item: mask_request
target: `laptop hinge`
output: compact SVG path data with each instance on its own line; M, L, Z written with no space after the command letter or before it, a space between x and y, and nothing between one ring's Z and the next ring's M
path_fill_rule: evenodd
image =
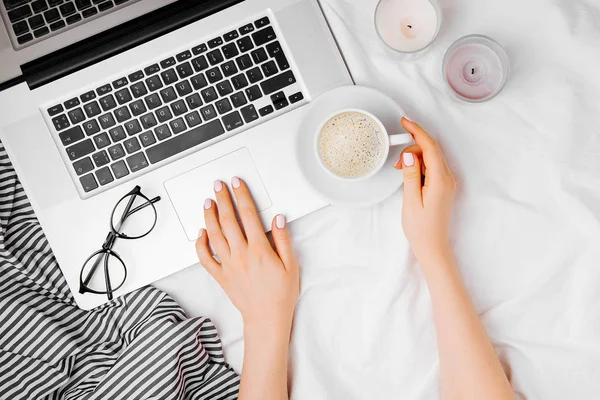
M213 14L244 0L180 0L134 19L42 57L21 66L23 77L30 89L34 89L118 54Z

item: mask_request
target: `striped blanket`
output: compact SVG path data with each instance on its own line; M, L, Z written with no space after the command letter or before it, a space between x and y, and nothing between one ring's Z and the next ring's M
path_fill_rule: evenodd
M178 304L168 295L152 287L147 287L122 297L91 311L83 311L77 307L21 185L18 181L4 148L0 142L0 400L37 399L236 399L240 378L225 362L222 346L215 327L208 318L188 318Z

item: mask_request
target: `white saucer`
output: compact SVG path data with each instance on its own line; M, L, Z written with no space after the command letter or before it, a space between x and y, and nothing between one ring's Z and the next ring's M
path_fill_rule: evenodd
M402 172L393 168L394 164L405 146L396 146L391 148L388 158L383 168L375 175L369 179L358 181L346 181L333 177L320 166L314 148L318 128L325 118L338 110L350 108L357 108L370 112L380 119L390 134L406 133L400 122L405 112L390 98L374 89L358 86L345 86L329 91L313 101L296 130L294 142L294 155L300 174L315 194L331 204L349 207L364 207L379 203L390 196L401 187L403 180Z

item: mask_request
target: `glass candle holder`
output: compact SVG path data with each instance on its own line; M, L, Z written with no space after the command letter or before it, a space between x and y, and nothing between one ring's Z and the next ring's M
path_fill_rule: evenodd
M450 46L443 59L443 76L452 94L461 100L472 103L488 101L498 95L505 85L510 73L510 61L504 49L495 40L483 35L469 35L459 39Z
M438 35L442 22L442 10L438 0L380 0L377 5L374 17L375 29L382 45L388 55L399 61L411 61L422 57L427 51Z

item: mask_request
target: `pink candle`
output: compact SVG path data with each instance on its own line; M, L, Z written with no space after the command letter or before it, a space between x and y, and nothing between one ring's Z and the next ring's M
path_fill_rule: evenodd
M505 84L509 73L509 63L508 58L500 45L491 39L481 35L470 35L460 39L453 44L447 52L443 62L445 80L457 97L468 102L480 102L491 99L498 94Z

